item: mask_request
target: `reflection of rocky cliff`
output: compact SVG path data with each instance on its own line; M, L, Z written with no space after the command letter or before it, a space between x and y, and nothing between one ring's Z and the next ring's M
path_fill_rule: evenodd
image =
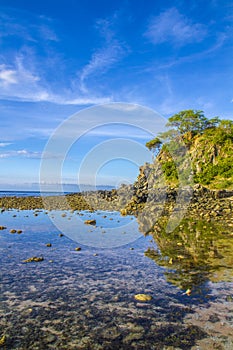
M131 189L133 194L122 211L123 215L128 213L136 215L140 231L144 234L151 234L155 244L145 252L146 256L156 261L156 263L167 268L166 276L169 281L182 288L191 288L198 285L207 280L216 281L232 280L233 273L233 191L217 190L211 190L197 184L192 187L172 188L160 183L159 187L155 186L157 177L161 178L161 172L155 162L154 164L146 164L140 168L140 172L137 180Z
M148 249L144 254L154 260L159 265L167 268L166 274L168 281L182 288L191 288L200 284L208 279L215 282L222 281L231 281L233 277L233 233L228 228L202 220L195 220L190 218L185 220L172 232L167 233L163 226L165 222L162 220L155 226L151 232L155 243L154 247Z

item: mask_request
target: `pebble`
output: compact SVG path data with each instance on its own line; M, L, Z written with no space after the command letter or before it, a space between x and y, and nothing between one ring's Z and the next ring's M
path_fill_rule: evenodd
M84 221L84 224L91 225L96 225L96 220L92 219Z
M152 300L152 296L147 294L136 294L134 297L135 299L140 301L144 301L144 302Z

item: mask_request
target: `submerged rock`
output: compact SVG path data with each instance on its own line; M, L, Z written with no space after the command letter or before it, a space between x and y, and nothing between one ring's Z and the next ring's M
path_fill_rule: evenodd
M6 341L6 337L4 334L0 339L0 347L5 345Z
M26 263L31 262L40 262L44 260L44 258L42 257L33 257L29 258L23 261L24 262Z
M148 301L152 300L152 296L147 294L137 294L133 297L137 300L142 301Z

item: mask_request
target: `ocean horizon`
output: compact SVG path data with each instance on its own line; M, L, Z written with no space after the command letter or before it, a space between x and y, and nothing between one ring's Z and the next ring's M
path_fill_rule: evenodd
M55 189L53 190L46 190L42 191L38 190L15 189L6 190L2 189L0 189L0 198L3 197L19 197L38 196L42 196L40 195L47 196L51 196L56 195L56 196L60 195L90 191L106 190L110 190L114 188L114 186L106 185L95 186L89 185L80 185L80 188L78 185L77 187L68 189L65 185L64 191L62 192Z

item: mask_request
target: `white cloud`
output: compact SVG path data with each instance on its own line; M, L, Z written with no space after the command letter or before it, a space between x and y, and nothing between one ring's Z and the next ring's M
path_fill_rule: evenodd
M5 66L7 65L2 64L1 66L0 64L0 86L1 84L5 87L12 84L17 84L16 70L9 69Z
M163 63L163 64L158 67L164 69L170 68L176 65L188 62L192 62L198 60L200 60L209 55L213 54L213 53L221 48L225 42L227 38L226 34L222 33L220 33L217 37L217 39L215 43L210 47L205 50L203 50L200 52L194 53L190 55L186 56L182 56L177 59L171 61L167 63Z
M112 100L111 96L107 97L97 97L89 93L87 94L80 93L70 90L64 92L62 91L58 94L51 91L47 84L38 73L26 67L26 58L22 54L17 56L12 64L8 66L4 64L0 65L0 98L8 100L13 100L29 102L49 102L64 105L81 105L98 104L110 102ZM88 71L92 71L90 67Z
M80 88L83 93L87 93L88 89L86 85L87 80L94 75L101 74L105 73L107 71L118 62L119 62L126 53L126 49L125 45L120 42L115 37L115 33L111 28L112 24L111 20L103 19L96 22L96 26L101 36L103 36L105 42L102 48L97 49L93 54L90 60L84 67L81 72L80 77Z
M80 85L82 92L86 93L88 90L86 86L85 85L86 80L91 76L97 73L101 73L102 74L112 67L115 63L119 61L122 56L123 52L123 50L120 45L116 42L105 48L98 50L93 54L91 59L89 63L84 67L81 73L80 80L81 85Z
M154 17L151 21L145 35L152 43L157 44L168 42L173 42L174 44L182 46L186 44L196 42L200 42L206 37L207 33L206 27L202 24L198 23L194 23L188 18L179 13L176 8L170 8L158 16Z
M29 99L34 98L44 99L46 96L46 92L40 87L38 83L40 80L39 76L33 72L32 72L25 68L24 62L24 58L21 54L15 58L14 64L8 66L4 64L0 65L0 97L3 98L9 99L13 98L22 99L29 97Z
M19 157L29 158L36 159L41 158L41 153L39 152L33 152L23 149L21 150L12 150L7 152L1 153L0 154L0 158L4 158Z
M0 147L6 147L12 144L13 143L5 142L0 142Z
M32 13L27 12L26 14L21 11L16 11L18 10L7 8L9 9L5 9L5 13L1 10L0 17L0 38L6 38L10 36L20 37L25 42L37 42L42 41L46 42L51 41L59 41L58 37L54 31L50 26L52 21L51 19L44 16L37 16ZM27 18L27 20L24 19Z
M38 30L42 38L47 41L53 41L58 42L59 40L55 32L47 25L40 25L42 26L38 26Z
M55 51L51 42L60 41L52 27L54 27L54 20L41 16L26 13L30 16L26 22L22 12L18 13L17 10L7 10L8 12L0 13L0 40L7 42L8 36L19 37L23 43L21 47L17 48L14 55L11 47L11 55L7 50L1 52L0 59L0 99L13 101L34 102L48 102L63 105L78 105L82 106L87 105L107 103L113 101L112 96L107 96L94 87L90 83L90 79L105 72L121 59L124 54L124 50L120 42L115 38L114 33L111 29L112 24L111 20L99 20L96 25L99 32L103 39L103 47L96 50L84 66L79 70L78 75L73 81L74 74L65 77L65 82L63 75L66 71L66 67L62 58L62 54ZM33 49L32 42L39 46L44 54L42 65L37 51ZM56 66L61 66L61 71L62 81L58 80ZM89 89L86 85L87 83L94 88ZM76 66L73 70L77 72ZM51 72L50 76L47 75Z

